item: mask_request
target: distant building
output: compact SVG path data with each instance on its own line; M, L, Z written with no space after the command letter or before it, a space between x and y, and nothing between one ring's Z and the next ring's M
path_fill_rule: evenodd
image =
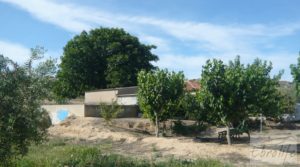
M189 80L185 81L185 90L192 93L193 94L195 94L196 91L200 90L201 87L200 86L199 80L193 79L195 80Z
M85 104L84 115L86 117L93 117L100 116L100 114L97 108L99 105L99 103L107 103L108 105L115 101L120 105L123 106L124 110L123 112L119 114L119 117L136 117L138 116L138 112L137 93L137 86L132 86L134 87L124 87L120 88L104 89L98 90L85 92L85 97L84 106Z
M108 105L115 101L123 107L124 111L117 116L122 118L127 117L139 117L139 109L137 99L137 94L138 86L133 86L131 87L123 87L119 88L103 89L85 92L84 103L82 100L74 104L74 103L67 104L61 105L55 104L46 104L41 106L48 111L54 124L58 123L63 120L67 117L71 115L89 117L99 117L101 112L97 109L100 103L107 103ZM194 93L200 89L200 85L198 80L186 80L185 83L185 90L190 91L188 92Z

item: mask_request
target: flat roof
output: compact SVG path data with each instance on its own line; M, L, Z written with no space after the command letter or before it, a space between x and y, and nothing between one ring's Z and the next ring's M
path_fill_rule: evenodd
M104 91L120 90L123 91L124 89L128 89L132 90L136 89L136 91L138 87L136 86L132 86L128 87L121 87L113 88L99 89L89 91L85 91L85 93L99 92Z

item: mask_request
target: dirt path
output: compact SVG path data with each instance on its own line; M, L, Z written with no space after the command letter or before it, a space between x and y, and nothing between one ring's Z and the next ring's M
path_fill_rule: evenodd
M153 158L153 155L160 158L173 157L188 159L205 158L210 158L222 160L224 162L229 162L239 166L248 166L250 161L263 166L277 165L282 166L282 160L271 158L262 158L261 155L265 155L267 151L273 150L273 155L277 149L271 147L262 149L253 149L253 147L248 144L234 144L232 147L225 144L221 144L214 142L201 142L189 137L171 137L167 138L163 137L159 138L154 137L140 133L133 132L119 128L114 128L110 126L106 126L102 119L98 118L93 118L71 117L62 123L54 126L49 129L49 133L54 136L67 137L78 139L84 139L90 141L95 141L105 139L110 139L115 142L114 149L117 152L123 154L145 157L149 158ZM300 165L299 161L295 161L295 158L300 158L299 154L287 153L281 151L280 157L285 157L285 162L297 163ZM276 146L278 139L282 139L287 136L286 131L281 135L282 131L278 131L278 135L271 140L263 141L271 146ZM289 141L287 139L283 141L297 145L298 146L298 142ZM298 132L297 131L287 132L290 133L289 134ZM253 139L258 136L252 135ZM297 136L297 134L292 135Z

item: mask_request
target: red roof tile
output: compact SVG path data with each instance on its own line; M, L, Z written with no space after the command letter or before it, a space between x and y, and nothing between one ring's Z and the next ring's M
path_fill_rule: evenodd
M185 89L188 91L192 91L199 90L200 89L200 85L198 80L188 80L186 81L185 82Z

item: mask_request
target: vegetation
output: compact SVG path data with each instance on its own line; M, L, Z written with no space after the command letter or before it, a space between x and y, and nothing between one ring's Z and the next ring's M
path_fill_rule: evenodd
M297 64L292 64L290 65L291 73L293 77L293 82L295 83L296 93L297 93L297 97L299 97L300 91L300 53L299 56L297 60Z
M151 45L145 45L140 42L137 37L131 35L122 29L114 28L99 28L92 30L88 33L84 31L79 35L76 36L68 42L64 48L64 52L61 60L60 69L57 74L57 81L54 90L58 97L65 98L74 98L82 94L88 90L98 89L111 87L134 86L137 84L137 75L140 70L144 70L148 71L156 68L150 63L153 61L157 61L158 57L150 52L155 46Z
M180 109L185 111L186 117L188 119L197 121L198 126L203 126L204 121L205 122L209 122L207 115L208 115L208 110L205 110L205 109L202 103L202 98L200 95L196 94L192 94L189 92L185 92L183 97L181 100L181 104L180 102L181 107Z
M141 71L138 75L138 102L141 109L154 123L155 121L156 129L156 136L159 137L159 122L163 121L167 119L172 115L172 111L178 107L179 101L183 93L184 83L184 76L182 72L177 73L173 72L169 72L166 70L158 70L151 72Z
M285 110L284 114L285 113L290 114L294 112L295 110L295 103L298 102L299 102L299 98L297 98L297 92L295 87L295 83L291 83L286 81L280 81L279 83L280 85L279 90L282 95L284 99L281 103L282 103L283 110Z
M257 59L253 62L255 63L250 64L245 67L240 61L238 56L234 61L230 61L228 65L226 65L220 60L208 60L202 71L201 80L201 89L198 96L206 97L201 100L204 107L208 111L210 121L222 124L227 127L227 138L228 144L231 144L230 131L230 126L237 126L245 121L250 115L255 116L261 114L272 117L276 117L282 114L283 112L281 105L284 99L278 90L278 84L281 74L276 75L273 78L269 75L272 69L272 65Z
M106 167L116 167L114 166L123 167L163 167L167 166L178 167L208 167L206 166L214 167L218 167L231 166L229 165L225 165L220 162L216 160L204 159L199 159L194 161L188 160L179 160L173 159L161 161L153 161L141 159L137 159L130 157L125 157L121 155L112 154L108 154L103 151L107 150L101 145L87 145L69 144L63 141L51 141L40 145L31 147L29 154L15 161L16 167L54 167L52 166L61 167L69 166L76 167L80 167L84 166L97 167L101 166Z
M190 136L197 136L199 133L200 132L206 129L207 128L205 124L195 124L187 125L181 120L176 120L178 121L174 121L174 123L171 130L172 130L172 133L177 135Z
M120 112L122 112L123 109L122 106L118 105L116 101L112 101L111 104L104 103L100 103L98 109L100 113L100 116L105 120L107 124L111 123L111 121L112 119L117 117Z
M34 69L33 66L34 61L42 58L45 51L43 48L39 47L32 49L32 55L25 65L20 65L5 57L0 55L0 165L4 166L8 166L12 159L27 153L29 145L33 142L38 143L44 139L46 135L46 129L51 125L51 121L46 111L40 107L42 100L50 97L51 82L53 81L52 77L55 72L55 60L50 59L40 63Z

